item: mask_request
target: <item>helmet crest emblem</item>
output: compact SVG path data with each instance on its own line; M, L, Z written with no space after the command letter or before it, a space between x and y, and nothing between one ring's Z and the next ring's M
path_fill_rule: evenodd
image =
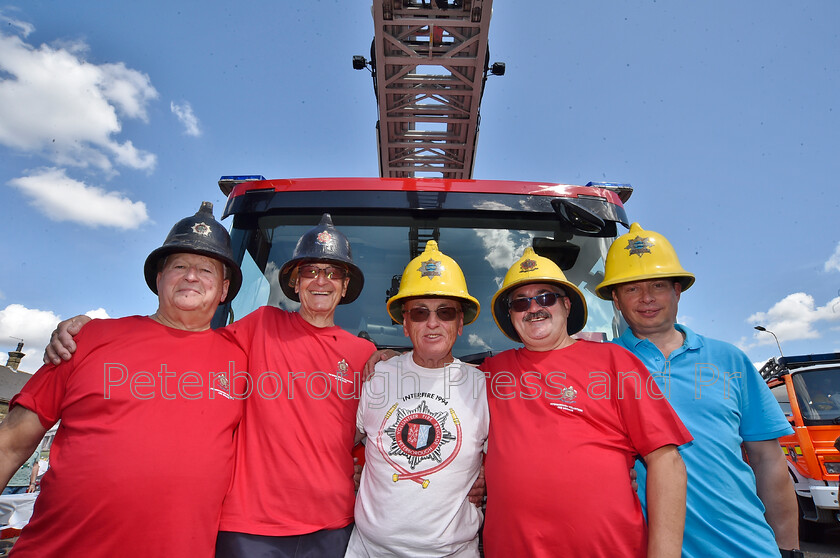
M203 222L198 222L200 223L195 223L192 227L192 231L196 234L203 236L208 236L211 232L210 226Z
M522 261L520 265L520 272L528 272L534 270L537 266L537 262L532 259L527 259Z
M420 277L429 277L430 279L435 276L440 277L442 272L444 268L441 261L437 261L430 258L430 259L424 262L421 262L421 266L417 269L421 273Z
M332 235L326 231L321 231L317 236L317 242L320 244L327 245L331 243L333 239Z
M628 244L625 249L629 250L629 255L637 254L640 258L644 253L651 253L650 247L653 247L653 243L649 238L637 236L634 238L628 240Z

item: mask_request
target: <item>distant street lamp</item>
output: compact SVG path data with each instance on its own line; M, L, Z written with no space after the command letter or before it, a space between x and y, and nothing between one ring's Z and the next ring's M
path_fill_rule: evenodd
M780 354L782 357L784 356L778 339L776 335L771 331L762 326L758 325L753 328L759 331L770 333L774 338L776 341Z

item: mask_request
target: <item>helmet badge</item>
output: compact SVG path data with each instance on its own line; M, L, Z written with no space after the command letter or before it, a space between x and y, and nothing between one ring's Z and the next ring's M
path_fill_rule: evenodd
M331 234L327 231L321 231L316 238L318 244L329 245L333 242L333 238Z
M649 238L637 236L634 238L628 240L628 244L625 249L629 250L629 255L637 255L641 258L644 253L651 253L650 247L651 249L654 244Z
M433 276L434 277L440 277L444 269L441 261L437 261L430 258L430 259L424 262L421 262L421 266L417 269L421 273L420 277L427 277L431 280Z
M193 233L203 236L207 236L211 234L211 229L209 225L203 222L198 222L193 225L192 228Z
M524 259L520 264L520 273L526 273L532 271L537 268L537 262L532 259Z

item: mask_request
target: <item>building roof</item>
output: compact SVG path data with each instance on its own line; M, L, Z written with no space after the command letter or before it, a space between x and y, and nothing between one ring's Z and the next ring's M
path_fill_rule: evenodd
M7 366L0 366L0 402L9 402L13 396L20 392L25 383L32 377L32 374L18 370L17 371Z

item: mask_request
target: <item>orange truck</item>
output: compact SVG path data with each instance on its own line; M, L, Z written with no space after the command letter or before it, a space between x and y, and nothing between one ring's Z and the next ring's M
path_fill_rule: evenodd
M794 483L800 514L800 538L811 539L828 526L837 525L840 520L840 504L838 500L838 482L840 478L840 452L836 446L840 445L840 353L827 353L773 358L762 367L761 373L794 429L794 434L779 439L787 461L788 469Z

